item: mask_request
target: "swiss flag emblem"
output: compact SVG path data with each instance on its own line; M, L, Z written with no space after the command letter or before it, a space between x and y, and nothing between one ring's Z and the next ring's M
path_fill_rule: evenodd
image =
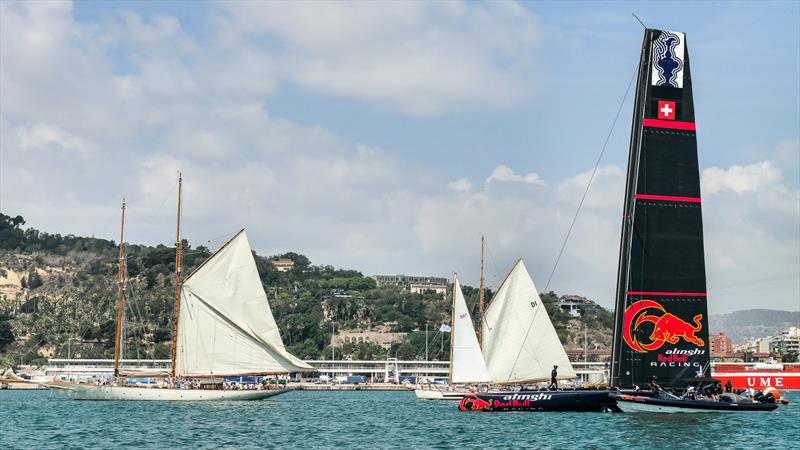
M658 119L665 120L675 120L675 101L658 101Z

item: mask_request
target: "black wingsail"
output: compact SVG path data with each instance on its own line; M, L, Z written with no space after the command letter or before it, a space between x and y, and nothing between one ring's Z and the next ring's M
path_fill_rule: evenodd
M709 361L705 269L699 175L691 74L684 33L647 29L645 33L639 69L629 157L620 250L611 374L611 385L619 387L644 386L655 374L661 386L683 386L685 379L702 372L707 376Z

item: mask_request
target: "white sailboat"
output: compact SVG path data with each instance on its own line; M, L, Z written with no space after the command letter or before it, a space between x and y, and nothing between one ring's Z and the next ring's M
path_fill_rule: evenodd
M454 279L451 336L451 360L448 386L440 387L435 385L421 386L415 389L416 396L421 399L432 400L460 400L467 391L463 386L470 384L488 383L490 379L478 341L473 324L458 278Z
M171 376L161 387L128 386L117 382L109 385L54 383L47 386L66 392L74 399L97 400L255 400L273 396L292 390L286 388L270 389L224 390L223 377L272 375L314 371L312 367L288 352L283 343L258 274L256 265L245 231L241 230L181 282L180 277L180 178L177 201L179 206L176 246L176 297ZM123 256L120 243L120 275L118 279L120 290L118 321L122 320L121 310L124 299ZM115 375L119 375L120 333L121 324L118 322L115 356ZM124 230L124 203L121 232L121 243Z
M496 384L523 384L549 380L551 371L554 365L558 366L558 379L575 379L576 374L558 337L543 303L522 259L518 259L487 307L482 323L482 347L486 365L492 382Z

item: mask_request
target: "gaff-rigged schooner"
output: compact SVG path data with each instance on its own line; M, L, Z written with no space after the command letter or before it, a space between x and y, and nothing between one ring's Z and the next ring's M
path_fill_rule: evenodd
M241 230L215 252L186 278L181 280L181 246L180 225L181 181L179 177L178 200L178 221L176 237L176 267L175 272L176 290L171 375L169 383L162 387L126 386L119 377L112 385L80 384L54 384L49 386L67 391L74 399L105 400L255 400L273 396L292 390L287 388L271 389L231 390L223 389L222 377L241 376L260 376L315 371L312 367L288 352L285 348L262 285L245 231ZM118 319L121 322L124 297L124 256L122 252L123 233L120 243ZM119 366L121 324L118 323L115 344L115 375L122 375ZM123 203L123 224L121 229L124 233L124 207Z
M612 394L622 411L685 412L772 410L777 405L758 402L730 393L715 396L708 388L715 387L715 380L709 378L708 316L699 169L690 65L684 33L651 29L646 29L639 68L631 138L620 247L610 385L620 389L653 386L656 396ZM660 388L684 393L681 398Z

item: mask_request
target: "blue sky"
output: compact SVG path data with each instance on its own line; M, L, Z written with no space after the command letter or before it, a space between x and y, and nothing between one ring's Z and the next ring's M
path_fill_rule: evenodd
M113 235L119 197L131 199L131 241L168 243L175 170L184 170L187 178L187 237L195 243L212 242L245 225L258 252L268 254L292 249L308 254L314 262L358 268L367 273L460 273L467 284L477 282L477 238L484 232L490 247L490 281L498 282L516 257L524 257L538 287L543 289L577 202L637 63L643 30L631 15L634 10L650 27L686 31L694 84L704 201L709 288L726 301L710 305L713 313L751 306L753 294L766 292L765 306L800 309L800 210L798 156L800 145L800 8L796 2L681 3L679 7L634 2L436 3L113 2L79 1L74 4L4 2L0 100L1 152L0 202L3 210L24 215L32 226L63 233ZM582 293L610 306L616 268L619 213L631 118L629 95L566 254L550 287L560 292Z

